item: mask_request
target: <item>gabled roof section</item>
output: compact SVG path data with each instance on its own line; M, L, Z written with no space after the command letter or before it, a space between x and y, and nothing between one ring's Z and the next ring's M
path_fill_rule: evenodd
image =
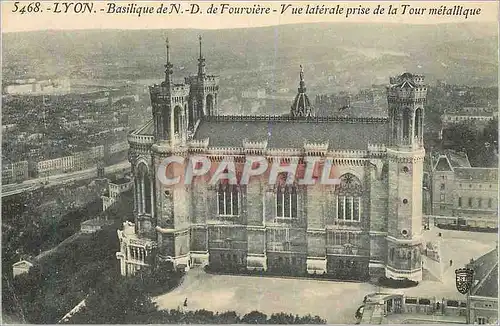
M466 153L452 150L446 150L441 153L437 153L437 155L433 155L435 164L434 165L433 170L438 171L453 171L457 168L467 167L471 167L468 157Z
M440 156L434 168L435 171L453 171L453 170L449 161L447 157L445 156Z
M472 295L498 298L498 247L493 250L480 257L468 266L474 270L474 277L473 286L471 290Z

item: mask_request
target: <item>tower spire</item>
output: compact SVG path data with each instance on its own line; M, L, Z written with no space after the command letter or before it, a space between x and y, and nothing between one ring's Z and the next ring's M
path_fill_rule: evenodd
M206 73L205 68L205 59L202 54L202 37L203 36L199 35L199 47L198 72L198 77L202 78L203 77L204 77Z
M173 66L171 62L170 61L170 49L168 37L166 39L166 55L165 74L165 81L170 84L172 82Z

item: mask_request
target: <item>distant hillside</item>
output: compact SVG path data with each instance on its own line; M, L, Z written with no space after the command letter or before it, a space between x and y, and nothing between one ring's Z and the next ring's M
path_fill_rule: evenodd
M177 77L196 71L197 47L197 34L203 34L204 51L209 71L220 74L222 78L236 78L240 81L261 85L266 83L284 85L294 88L299 64L304 64L309 87L324 85L328 77L334 76L337 86L347 83L369 85L403 70L410 70L425 73L431 80L444 79L451 83L482 85L497 85L498 72L498 37L496 24L449 24L427 25L375 24L329 24L288 25L247 29L213 30L114 30L84 31L52 31L13 33L3 34L3 58L4 78L11 78L26 70L26 75L65 75L74 78L83 78L91 72L92 78L115 79L123 78L131 79L162 78L165 55L164 39L167 33L171 43L171 55Z

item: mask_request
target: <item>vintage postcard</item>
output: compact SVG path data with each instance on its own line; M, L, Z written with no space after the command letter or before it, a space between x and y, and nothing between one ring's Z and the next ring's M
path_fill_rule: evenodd
M498 5L496 1L457 2L268 1L2 1L2 103L2 211L2 324L498 324Z

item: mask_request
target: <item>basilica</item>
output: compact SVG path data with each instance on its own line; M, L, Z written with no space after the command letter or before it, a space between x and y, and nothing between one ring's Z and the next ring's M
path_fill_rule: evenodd
M424 153L423 140L424 108L427 90L423 76L407 73L390 78L387 88L387 117L368 118L317 116L306 92L306 84L302 67L299 74L299 86L289 114L282 116L231 116L218 114L219 90L219 77L207 74L200 36L197 74L185 78L184 83L174 83L168 40L164 81L150 87L152 119L143 126L129 134L129 159L132 164L135 223L125 222L118 234L121 249L117 254L123 275L132 275L141 268L170 268L187 270L200 266L221 271L256 272L289 275L323 275L335 279L364 279L383 276L394 279L420 281L422 277L422 182ZM213 161L231 159L238 162L251 155L264 157L271 162L304 161L305 157L316 157L318 161L330 160L340 181L336 185L284 183L279 179L272 185L264 176L244 185L221 182L213 185L198 177L189 185L169 187L159 181L160 167L165 158L176 155L185 158L202 155Z

